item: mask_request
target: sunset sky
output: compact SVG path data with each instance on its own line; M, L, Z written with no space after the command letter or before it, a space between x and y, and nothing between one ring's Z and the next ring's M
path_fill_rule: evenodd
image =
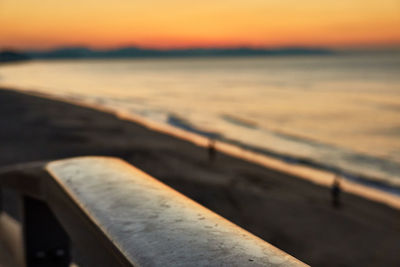
M110 48L131 45L160 48L227 46L233 47L238 46L276 47L289 46L313 46L339 48L370 47L400 47L400 0L232 0L205 0L199 1L177 0L149 0L145 1L131 0L66 0L62 1L50 0L0 0L0 48L35 49L45 49L63 46L86 46L94 48Z

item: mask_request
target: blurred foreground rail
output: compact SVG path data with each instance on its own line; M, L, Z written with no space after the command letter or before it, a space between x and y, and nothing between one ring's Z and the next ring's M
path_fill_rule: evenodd
M1 199L0 204L0 236L10 254L17 262L18 266L69 266L73 261L81 266L305 266L301 262L200 205L125 162L116 158L94 157L81 157L45 163L36 163L20 165L2 170L0 176Z

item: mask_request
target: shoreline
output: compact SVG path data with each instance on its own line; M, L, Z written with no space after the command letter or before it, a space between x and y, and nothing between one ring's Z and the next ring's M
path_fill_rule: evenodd
M90 155L118 157L241 227L308 264L319 266L397 266L400 259L398 252L398 242L400 238L400 211L388 205L378 202L345 191L340 195L340 208L333 207L329 185L331 176L327 174L310 175L308 170L295 166L287 170L285 163L272 159L267 162L265 158L226 144L218 143L214 161L210 161L207 151L208 140L176 129L172 135L165 129L157 130L157 126L146 121L146 125L124 118L127 114L115 114L54 99L36 96L12 90L0 90L0 167L35 161L44 161ZM290 174L289 170L297 174ZM300 175L308 179L301 179Z
M258 164L264 167L274 169L292 175L297 178L306 180L325 187L331 187L336 173L302 164L291 164L277 158L273 157L247 149L223 141L215 140L215 147L218 151L243 160ZM107 113L116 116L117 118L139 124L151 130L170 135L192 143L203 148L208 148L210 138L166 124L162 124L148 119L136 114L126 113L99 105L82 102L37 92L33 90L27 90L10 87L4 88L0 87L0 90L10 90L25 94L57 101L65 102L70 104L93 109L98 111ZM353 182L340 175L342 188L345 192L353 194L378 202L391 206L393 208L400 210L400 195L389 193L381 189L365 185L361 183Z

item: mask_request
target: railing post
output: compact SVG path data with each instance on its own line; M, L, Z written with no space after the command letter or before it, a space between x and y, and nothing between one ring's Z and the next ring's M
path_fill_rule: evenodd
M177 192L148 175L119 159L100 157L82 157L51 162L46 164L38 163L9 168L0 173L0 186L4 187L3 196L3 212L0 217L0 233L9 245L11 253L21 266L34 267L68 267L73 259L77 259L75 254L71 258L70 239L73 243L74 252L78 252L79 260L91 266L253 266L306 266L299 261Z
M69 240L67 235L49 208L44 202L25 196L23 201L24 205L23 208L24 212L23 219L23 227L25 246L25 251L26 267L67 267L70 263L70 249Z

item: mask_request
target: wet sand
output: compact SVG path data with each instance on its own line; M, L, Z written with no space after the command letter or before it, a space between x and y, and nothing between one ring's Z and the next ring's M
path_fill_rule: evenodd
M399 248L400 236L400 211L385 205L355 195L344 193L342 200L343 204L340 209L333 209L330 202L330 192L328 188L304 179L298 179L292 175L218 152L214 163L209 163L207 151L203 146L160 132L130 121L122 120L114 115L71 104L24 94L5 89L0 91L0 166L39 160L50 160L83 155L103 155L120 157L202 204L260 237L307 263L316 266L399 266L400 260Z

